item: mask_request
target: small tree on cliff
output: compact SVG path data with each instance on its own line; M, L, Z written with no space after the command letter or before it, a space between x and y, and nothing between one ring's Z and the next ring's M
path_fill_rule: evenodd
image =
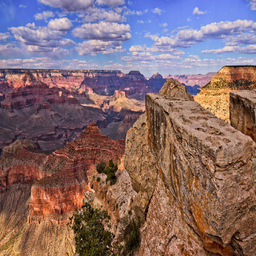
M103 161L97 164L96 167L97 172L100 173L104 172L107 176L107 177L106 181L110 181L110 185L114 185L115 184L117 179L115 174L118 169L118 165L116 163L115 165L112 158L111 160L110 158L109 163L107 167L105 162L103 162Z
M110 218L106 211L101 211L98 209L93 209L89 203L85 203L80 210L76 211L70 219L71 221L70 225L73 230L75 234L76 253L77 253L81 256L105 256L114 255L112 244L113 238L114 240L114 235L109 231L104 229L104 222L106 225Z

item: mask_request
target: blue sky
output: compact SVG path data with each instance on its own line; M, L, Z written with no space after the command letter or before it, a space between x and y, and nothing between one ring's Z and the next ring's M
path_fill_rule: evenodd
M131 70L140 70L146 77L158 72L163 75L188 74L202 74L213 71L218 71L223 65L256 65L256 0L195 0L191 1L183 0L90 0L0 0L0 68L47 68L66 69L117 69L127 72Z

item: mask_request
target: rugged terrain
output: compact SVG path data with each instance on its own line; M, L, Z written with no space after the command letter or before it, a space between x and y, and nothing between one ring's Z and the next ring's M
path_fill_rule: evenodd
M99 129L94 123L86 128L81 137L73 142L69 142L67 146L49 155L38 153L40 149L38 144L28 140L18 141L18 140L4 149L0 159L0 227L1 231L0 236L0 255L73 255L74 251L74 246L73 233L67 224L71 215L75 209L79 209L82 205L85 192L90 189L88 182L89 178L95 173L95 164L101 161L107 161L112 158L116 162L121 163L121 158L124 152L124 141L114 141L101 134Z
M213 114L227 122L230 122L229 111L229 93L236 90L252 90L256 88L256 66L225 66L217 72L217 75L212 77L210 82L203 87L202 87L200 92L196 95L195 100L200 104L206 109L213 113Z

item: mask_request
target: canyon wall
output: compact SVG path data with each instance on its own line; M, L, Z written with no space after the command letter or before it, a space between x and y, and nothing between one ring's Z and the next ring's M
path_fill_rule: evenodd
M67 224L75 209L82 208L84 193L90 190L89 180L96 172L96 163L103 161L107 161L112 158L115 163L121 163L121 159L124 153L124 140L114 141L107 137L101 134L99 129L95 124L91 124L84 131L81 137L74 141L70 142L63 148L56 151L52 154L48 154L39 153L40 149L39 144L29 140L17 141L7 147L5 147L0 158L0 255L73 255L75 251L73 230Z
M211 112L219 118L229 123L230 123L229 108L229 93L236 90L252 90L256 88L256 66L225 66L217 72L216 76L212 76L211 81L203 87L201 89L199 93L195 96L195 100L205 108Z
M250 137L245 135L204 109L187 94L183 86L169 80L169 85L166 84L159 94L147 94L146 99L146 111L127 133L125 157L125 167L131 178L133 188L137 193L131 206L133 210L145 218L141 233L142 238L139 255L249 255L253 256L256 249L256 198L255 194L256 188L255 170L256 160L256 144Z

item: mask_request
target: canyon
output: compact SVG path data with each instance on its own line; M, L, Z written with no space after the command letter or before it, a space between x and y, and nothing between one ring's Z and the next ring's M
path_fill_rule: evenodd
M84 202L89 202L94 207L107 210L111 218L111 230L115 235L116 241L123 243L130 230L129 224L132 219L140 219L140 246L134 250L134 255L158 255L253 256L256 249L256 221L255 217L256 201L256 177L255 172L256 160L256 128L255 115L256 93L252 91L231 89L228 109L230 109L230 124L218 118L201 106L182 83L168 78L158 93L147 93L145 100L145 113L138 111L142 106L139 102L140 94L130 99L124 90L114 90L112 95L96 95L92 88L86 88L86 102L82 103L65 88L50 87L30 73L25 73L23 81L18 81L3 100L3 105L16 111L15 106L27 106L32 98L27 90L31 87L46 99L48 103L43 100L38 111L47 108L57 100L62 102L71 101L79 102L78 106L103 104L108 117L103 115L107 122L102 130L116 137L114 141L100 132L101 123L88 124L79 137L51 153L42 151L40 142L29 139L18 139L3 148L0 158L0 231L0 255L71 255L75 253L74 234L68 224L74 210L80 208ZM101 161L107 161L112 158L118 164L117 181L112 187L106 180L106 175L97 173L95 165ZM119 140L113 132L115 128L125 135L127 128L126 141ZM120 110L120 100L129 106L130 102L133 109L126 111ZM23 91L19 88L24 88L27 102L23 100ZM163 79L157 74L151 79ZM0 87L8 91L9 85ZM224 67L235 73L236 69ZM45 96L45 88L51 92ZM103 87L98 86L96 90L100 91ZM113 130L108 126L116 125ZM136 72L131 76L137 76Z
M18 139L29 139L38 142L43 152L51 152L65 146L67 142L72 141L81 136L83 131L90 123L95 122L100 128L102 133L109 136L114 139L125 139L125 135L127 131L132 125L138 115L145 111L144 100L146 93L159 91L163 85L166 79L158 73L149 78L145 78L139 71L130 71L127 75L120 71L96 70L57 70L23 69L0 69L0 150L11 143ZM204 79L202 74L199 79L195 79L189 83L187 87L189 92L195 95L198 91L198 85L194 84L200 80L205 81L210 79L208 73ZM184 80L188 84L188 79Z
M74 245L74 236L72 230L67 224L75 209L82 208L84 193L90 189L88 181L95 173L96 163L112 159L117 163L121 164L121 159L124 153L124 140L119 140L115 141L101 134L99 129L94 122L86 128L81 137L74 141L68 142L65 147L47 155L40 152L39 144L30 140L18 140L4 148L0 160L0 227L1 231L0 236L0 255L73 255L75 250Z

